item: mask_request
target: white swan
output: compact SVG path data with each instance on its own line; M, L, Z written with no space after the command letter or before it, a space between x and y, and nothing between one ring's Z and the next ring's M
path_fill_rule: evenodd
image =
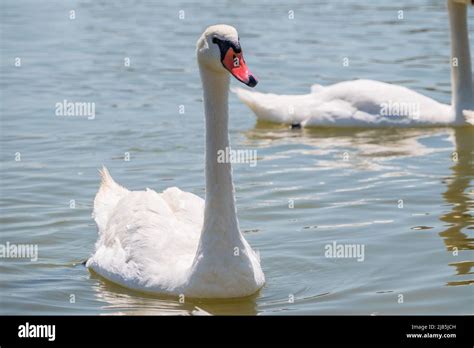
M467 8L468 0L447 0L450 20L452 53L451 75L452 81L452 106L440 103L405 87L369 80L357 80L338 83L329 86L313 85L311 93L304 95L284 95L266 94L240 89L235 90L240 99L252 109L259 119L279 123L291 124L295 126L365 127L455 125L474 124L474 102L467 20Z
M99 235L94 255L87 261L86 266L107 279L125 287L150 293L186 296L196 298L227 298L248 296L260 289L265 281L258 256L251 248L240 231L236 213L231 168L231 163L217 163L218 151L229 147L228 124L228 104L229 72L243 83L253 87L257 82L248 70L242 55L237 32L234 28L226 25L208 27L197 42L197 56L204 93L206 129L206 201L197 196L174 187L159 193L149 189L145 191L129 191L116 183L104 167L101 172L103 181L95 198L93 215L97 224Z

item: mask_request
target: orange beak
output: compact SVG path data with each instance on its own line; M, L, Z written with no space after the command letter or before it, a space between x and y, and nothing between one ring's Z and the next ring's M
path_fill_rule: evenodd
M223 66L236 78L243 83L251 87L256 86L258 82L255 78L250 72L244 60L242 52L236 53L231 46L227 51L222 61Z

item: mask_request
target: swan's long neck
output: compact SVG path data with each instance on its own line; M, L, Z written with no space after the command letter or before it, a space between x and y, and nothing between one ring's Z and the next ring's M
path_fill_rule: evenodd
M228 105L229 75L225 73L217 73L200 66L200 70L204 93L205 120L206 126L206 152L205 159L206 189L204 222L201 239L208 237L219 236L220 239L225 236L227 240L231 240L240 235L236 213L231 163L218 163L218 153L229 147L228 120Z
M468 34L467 15L467 5L465 4L456 2L452 0L448 0L448 7L450 20L451 36L451 58L452 102L456 117L456 123L464 123L463 110L470 109L474 109L474 102L471 67L471 61Z

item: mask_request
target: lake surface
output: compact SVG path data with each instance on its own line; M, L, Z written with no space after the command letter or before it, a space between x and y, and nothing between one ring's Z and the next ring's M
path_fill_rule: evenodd
M91 217L92 201L100 183L97 169L104 163L118 182L131 189L153 188L159 192L172 185L204 197L204 127L202 93L195 56L195 43L206 25L225 23L237 26L248 65L260 80L257 91L284 93L306 93L313 83L327 84L357 78L377 79L406 86L446 103L450 102L449 31L445 1L370 1L350 0L338 2L300 1L290 5L285 1L179 1L141 2L83 1L4 1L0 4L1 33L1 202L1 243L38 245L38 261L9 258L0 261L0 314L431 314L473 314L473 273L474 199L473 128L345 130L325 129L289 129L285 126L256 123L254 115L232 94L230 100L232 148L258 151L258 165L234 164L234 177L239 221L249 243L259 251L267 282L262 291L249 299L179 302L178 298L151 297L124 289L91 275L81 264L93 251L98 232ZM95 118L55 116L56 102L95 102ZM334 243L364 246L364 259L325 257L325 247ZM474 12L469 8L469 20L472 28ZM343 67L343 58L349 57L349 67ZM404 20L397 19L402 9Z

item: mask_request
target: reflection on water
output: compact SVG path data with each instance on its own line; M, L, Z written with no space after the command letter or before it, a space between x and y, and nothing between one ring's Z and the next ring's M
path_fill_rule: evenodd
M441 148L434 148L424 145L420 140L438 135L452 134L453 130L449 128L415 128L399 129L395 128L377 129L349 128L313 128L291 129L287 126L258 121L254 128L245 132L247 140L246 146L257 145L261 147L277 146L279 142L306 145L312 148L302 153L324 154L342 152L341 156L343 160L344 149L350 150L347 160L352 153L362 162L366 156L370 161L376 159L387 162L398 157L416 157L442 150ZM332 162L331 166L338 165Z
M95 293L98 300L104 303L102 309L105 313L115 315L218 315L253 315L257 314L257 307L256 300L258 294L246 298L236 299L207 300L184 298L180 298L176 296L156 296L130 290L114 284L95 274L91 274L91 278L100 280L94 286Z
M464 128L457 128L454 132L456 146L453 155L452 176L446 178L447 190L442 194L451 209L451 211L441 216L441 221L446 222L447 229L439 234L443 238L447 251L458 255L460 250L474 250L474 238L470 237L462 231L474 231L474 217L473 213L474 207L474 192L470 184L473 178L474 168L473 164L474 142L474 130L471 126ZM471 270L474 265L473 261L464 261L450 263L450 266L456 267L456 274L461 275L472 274ZM446 283L449 285L465 285L474 283L473 279L459 281L453 281Z
M255 128L245 133L250 143L257 140L261 146L276 146L279 141L294 142L317 148L318 150L305 150L306 153L313 151L319 154L323 153L322 149L329 149L333 150L348 149L360 158L370 157L370 166L365 166L365 169L378 169L377 159L386 162L397 157L412 157L423 156L440 149L431 148L422 144L420 140L442 134L447 134L452 140L454 147L450 158L445 161L452 161L452 175L442 181L448 188L442 195L451 211L440 216L440 220L447 223L443 225L448 228L439 233L445 243L447 251L457 256L460 250L474 250L473 238L463 231L474 230L474 191L471 185L474 172L473 160L474 148L474 127L453 128L403 129L351 129L329 128L292 129L285 125L277 125L258 120ZM455 275L461 275L474 274L470 271L474 265L473 261L464 261L448 263L456 268ZM447 285L470 285L474 280L470 280L454 281L447 282ZM412 230L433 230L433 226L412 226ZM325 162L334 168L334 162ZM332 225L334 229L342 225ZM315 226L308 226L304 228L312 228ZM343 167L340 162L337 166ZM320 228L325 226L316 226Z

